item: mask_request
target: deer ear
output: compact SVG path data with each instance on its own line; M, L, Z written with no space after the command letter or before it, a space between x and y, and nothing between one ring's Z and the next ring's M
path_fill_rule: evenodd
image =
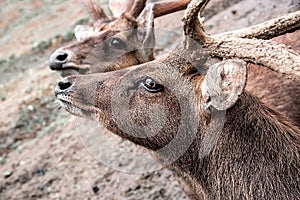
M119 17L122 13L130 11L131 8L134 3L134 0L110 0L109 3L109 7L114 17Z
M142 43L141 49L140 50L143 56L146 60L144 61L149 61L148 57L153 54L153 49L155 45L154 26L154 14L153 12L154 4L149 2L138 17L137 20L138 24L137 33L137 37L138 41Z
M78 42L79 40L79 42L87 38L92 36L95 33L93 27L85 25L77 25L74 30L75 36Z
M235 59L233 60L227 60L213 65L209 68L204 80L202 83L202 93L203 97L207 99L207 107L212 106L218 110L225 110L233 106L236 102L240 94L243 92L246 82L247 73L246 62L239 60Z

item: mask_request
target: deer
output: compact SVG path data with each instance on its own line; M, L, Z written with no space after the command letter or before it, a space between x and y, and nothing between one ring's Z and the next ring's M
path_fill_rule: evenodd
M94 28L80 26L75 29L75 34L79 42L57 49L51 56L50 61L50 68L57 71L60 75L64 77L68 75L79 74L101 73L120 69L147 62L154 59L154 55L153 48L155 44L154 27L154 18L180 10L185 8L190 1L167 1L159 2L153 5L149 4L145 7L145 1L125 1L115 5L111 3L110 7L113 12L115 17L108 17L102 8L88 0L86 2L94 21ZM289 79L267 68L262 68L253 64L248 64L249 74L247 81L246 89L251 92L265 103L287 116L289 120L300 128L300 109L296 109L300 104L300 85L299 81ZM293 45L294 49L297 49L300 42L297 40L275 38L274 40L287 45ZM142 30L141 35L146 35L143 39L139 40L134 36L137 32L133 30ZM298 38L300 35L300 30L294 33L292 38ZM130 10L128 6L133 4L135 6ZM244 37L241 33L238 37ZM262 80L269 80L268 82L260 81ZM217 7L213 3L212 7ZM135 18L131 15L139 16ZM279 83L282 87L277 87ZM233 34L231 31L228 35ZM277 98L280 96L284 98ZM273 36L278 36L279 34Z
M247 82L248 69L246 62L233 57L245 59L279 71L286 74L295 80L299 80L299 61L300 55L284 46L268 41L254 39L236 38L224 34L220 37L208 36L203 28L203 22L196 16L203 11L209 0L197 1L192 0L187 9L183 18L186 40L172 52L165 55L156 60L139 65L103 73L68 76L59 81L54 90L55 96L60 102L62 107L72 114L98 121L113 133L155 153L159 162L166 162L175 158L168 168L174 170L188 183L193 186L198 199L298 199L300 194L300 130L283 115L263 102L245 89ZM255 47L258 41L266 46L261 47L264 53L271 53L275 47L281 55L272 63L258 52L250 52L246 55L235 53L243 49L239 46L233 46L237 41L242 44L247 44L246 49ZM206 67L208 58L213 55L228 58L220 62ZM269 34L260 30L268 30L267 25L254 32L263 35ZM234 55L225 55L224 49L231 47ZM249 35L253 35L253 30L248 28ZM195 63L194 54L198 58ZM284 67L278 69L279 64ZM165 150L166 145L171 148ZM215 48L217 43L219 49Z
M183 155L168 168L177 171L177 175L182 176L195 190L198 196L210 199L251 199L255 198L264 199L295 199L299 198L300 140L299 129L292 125L284 116L261 103L257 98L242 89L245 85L239 85L246 81L246 64L239 61L228 61L218 65L211 66L205 76L192 74L187 75L185 70L189 67L185 60L181 63L177 63L180 67L184 68L181 75L191 80L198 99L194 98L188 101L190 112L199 114L199 121L190 120L198 125L197 132L187 132L179 133L183 138L180 142L185 143L184 138L195 136L195 139ZM164 86L169 84L152 78L154 72L165 75L172 71L167 68L174 68L173 64L177 61L174 57L167 57L166 59L143 64L136 68L128 68L107 73L88 75L76 75L68 77L59 82L55 90L55 94L65 109L74 115L91 118L105 125L107 129L125 139L158 153L161 148L171 142L174 138L180 122L180 108L177 97ZM133 90L131 100L133 105L128 107L126 116L134 116L131 120L140 125L139 131L132 133L133 129L125 126L131 123L124 119L116 120L110 109L110 98L114 87L118 87L119 81L123 75L128 73L132 74L131 85L125 86L124 90ZM216 137L205 131L209 128L210 116L214 111L215 102L224 109L226 108L226 121L224 127L214 148L203 142L211 140ZM167 111L168 115L163 127L155 136L151 135L147 137L148 127L141 126L149 121L147 110L159 102ZM221 86L228 84L234 84L232 88L219 88L211 85L215 81L220 82ZM205 156L200 153L207 148L213 148L212 152ZM165 159L176 155L157 155ZM161 69L152 66L164 64L165 68ZM189 91L181 92L183 97L187 97ZM158 113L155 120L159 121L162 113ZM116 122L122 122L122 129ZM237 76L240 82L235 82Z
M190 0L172 0L146 4L146 0L138 0L110 1L110 8L115 16L108 16L101 7L94 3L90 0L86 0L87 7L92 16L94 23L93 27L80 25L75 28L75 35L78 41L65 47L57 49L50 57L50 62L49 66L51 70L55 70L63 77L74 74L83 74L96 73L116 70L121 68L143 63L154 59L153 50L155 44L154 29L154 18L159 17L174 12L185 9ZM91 65L97 61L101 62L101 66Z
M68 46L57 49L50 57L50 69L56 71L63 77L74 74L87 74L111 71L127 67L136 64L140 64L154 59L154 55L153 48L155 44L154 29L154 18L185 9L190 0L175 0L156 2L153 5L149 3L146 7L146 1L140 0L132 0L116 1L110 0L109 6L113 14L113 17L107 15L101 7L90 0L86 0L86 4L94 22L93 27L79 25L75 29L76 42ZM211 5L207 10L206 17L212 17L214 13L232 5L237 1L232 1L225 4L219 2ZM180 183L183 188L184 192L190 196L195 195L191 187L175 175L175 179ZM105 53L105 47L109 47L110 51ZM138 39L139 35L145 35L142 39Z

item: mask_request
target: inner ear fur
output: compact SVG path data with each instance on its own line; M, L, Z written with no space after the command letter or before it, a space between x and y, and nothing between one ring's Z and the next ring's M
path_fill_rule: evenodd
M131 8L134 3L134 0L110 0L109 3L109 7L114 17L117 17L122 16L120 15L126 12L129 12Z
M154 12L153 14L154 4L152 3L148 3L141 13L137 18L138 26L138 40L144 43L150 39L153 39L154 37Z
M93 27L85 25L77 25L74 30L74 33L76 38L78 42L82 41L87 38L93 36L95 33Z
M229 59L231 60L226 60L219 63L213 65L209 68L202 84L202 94L205 99L207 99L207 107L212 106L218 110L227 110L235 104L239 97L242 93L244 89L246 84L247 74L246 62L236 59Z

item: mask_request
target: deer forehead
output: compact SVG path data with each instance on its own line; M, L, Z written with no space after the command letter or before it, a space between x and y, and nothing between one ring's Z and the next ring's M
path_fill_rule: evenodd
M105 22L101 23L95 27L90 26L86 25L77 25L74 30L75 36L78 42L80 42L86 39L91 38L98 37L104 34L110 33L114 33L115 34L120 32L124 32L125 33L137 27L137 22L133 20L130 20L125 17L121 17L117 19L109 22Z

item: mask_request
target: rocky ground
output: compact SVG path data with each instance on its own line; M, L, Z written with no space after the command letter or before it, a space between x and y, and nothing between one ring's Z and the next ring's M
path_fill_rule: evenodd
M141 173L126 173L101 164L86 142L91 137L78 134L73 117L58 107L52 93L54 86L60 77L47 67L49 57L56 48L74 41L73 28L78 24L89 23L90 18L82 0L1 0L0 6L0 114L0 199L121 199L185 199L186 197L168 170L164 169L153 172ZM212 33L222 32L252 25L298 9L300 4L299 0L243 0L211 18L206 23L208 31ZM179 12L156 20L156 27L173 29L180 37L180 19L183 12ZM159 48L171 48L175 45L165 41L166 35L161 32L157 32L157 39ZM98 154L104 154L108 152L104 145L98 144ZM123 164L119 159L123 156L119 153L111 157L112 161ZM132 159L126 163L132 168L139 164L137 160ZM120 144L134 151L136 147L119 140ZM106 1L102 0L103 7L107 8Z

